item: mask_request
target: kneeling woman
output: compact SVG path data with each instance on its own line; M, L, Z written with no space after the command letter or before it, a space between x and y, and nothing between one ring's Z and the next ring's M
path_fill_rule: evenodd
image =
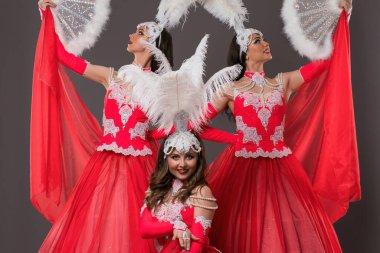
M195 252L220 252L214 248L209 246L208 235L213 217L217 207L216 200L213 195L205 180L204 174L206 167L206 163L203 143L197 136L190 132L186 131L184 132L177 132L167 137L160 147L156 167L150 179L150 187L147 193L141 214L140 227L141 234L143 238L155 238L157 248L158 252L180 252L184 251Z

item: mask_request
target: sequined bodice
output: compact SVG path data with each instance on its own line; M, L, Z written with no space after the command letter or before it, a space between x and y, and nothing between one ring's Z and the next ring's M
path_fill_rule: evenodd
M129 94L124 86L116 82L112 82L109 87L105 97L103 113L103 127L104 131L103 136L97 148L98 151L108 150L126 155L135 155L133 156L153 154L149 143L146 139L149 128L149 124L148 119L137 103L133 101L127 102Z
M237 145L235 155L239 157L267 157L274 158L286 156L292 152L285 144L283 135L285 122L286 101L284 96L283 85L280 85L269 92L261 94L252 92L241 92L235 89L234 94L234 115L236 122L238 136L239 136Z

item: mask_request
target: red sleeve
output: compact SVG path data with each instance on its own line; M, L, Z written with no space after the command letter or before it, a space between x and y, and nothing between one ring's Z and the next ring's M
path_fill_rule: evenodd
M211 224L211 220L207 220L202 216L197 216L199 217L194 217L194 219L191 227L190 230L192 234L199 238L199 240L197 241L192 241L191 243L191 247L189 252L194 253L199 253L203 252L204 248L209 245L208 235L210 230Z
M150 139L157 140L162 139L171 134L174 132L175 132L175 127L173 126L169 133L164 133L166 132L162 129L156 129L150 130L148 134Z
M209 126L207 126L202 129L203 131L198 135L203 139L204 139L216 142L232 144L235 144L237 140L237 135L221 130L213 128Z
M68 68L80 75L83 75L85 71L88 64L85 60L81 58L74 55L75 54L70 53L65 49L58 36L57 34L56 36L57 54L59 62L61 63Z
M154 219L152 215L150 210L147 208L145 208L141 215L140 220L140 235L144 238L157 238L165 236L170 235L173 233L173 226L174 225L169 222L160 222L156 219Z
M330 59L326 59L328 60L321 60L312 62L305 65L300 68L300 73L304 80L304 82L308 82L312 80L320 74L329 67L330 63Z

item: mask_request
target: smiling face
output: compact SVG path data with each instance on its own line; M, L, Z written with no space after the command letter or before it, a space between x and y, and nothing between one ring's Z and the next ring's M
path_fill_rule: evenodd
M170 173L177 179L182 180L180 181L185 181L187 180L193 175L197 168L197 163L199 158L199 154L190 149L190 151L186 153L181 153L174 149L172 153L171 154L167 156L167 161Z
M127 50L131 53L143 52L145 49L139 42L140 39L142 39L146 41L148 41L148 36L147 27L145 26L141 26L137 28L136 32L129 35L129 40Z
M264 63L272 59L272 55L270 51L270 47L268 42L266 42L264 38L259 34L254 33L250 37L250 41L248 45L247 54L247 60L249 60L260 63Z

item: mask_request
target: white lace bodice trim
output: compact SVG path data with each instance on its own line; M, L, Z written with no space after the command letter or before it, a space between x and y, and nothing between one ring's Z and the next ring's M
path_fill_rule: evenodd
M169 222L173 224L174 224L175 221L182 221L183 219L181 212L182 211L186 209L186 207L190 207L190 201L188 200L187 199L185 203L180 202L170 203L165 203L161 204L152 212L152 216L157 218L158 221L163 222Z
M135 138L139 137L145 140L146 138L146 132L147 132L149 127L149 123L147 122L137 122L135 126L135 127L130 129L129 132L131 135L131 139L135 139Z
M113 137L116 137L116 135L119 131L120 130L119 127L116 126L113 119L107 119L105 115L103 113L103 121L104 135L111 134L112 134Z
M243 134L243 143L247 143L247 142L251 141L257 145L259 145L260 141L262 140L262 136L261 136L257 133L257 129L254 127L248 127L243 121L242 116L237 116L236 118L236 122L237 130L240 130Z
M141 150L137 150L130 146L127 148L123 148L118 146L116 142L112 142L111 144L103 144L97 147L97 151L112 151L116 153L122 154L128 156L126 155L137 156L143 156L150 155L152 154L152 150L146 146L144 144L144 148Z
M289 155L293 153L292 152L290 148L286 147L284 147L282 151L280 151L275 148L271 151L264 151L264 150L260 148L255 151L255 152L245 150L247 149L245 148L235 152L235 157L252 158L264 157L271 158L281 158Z

